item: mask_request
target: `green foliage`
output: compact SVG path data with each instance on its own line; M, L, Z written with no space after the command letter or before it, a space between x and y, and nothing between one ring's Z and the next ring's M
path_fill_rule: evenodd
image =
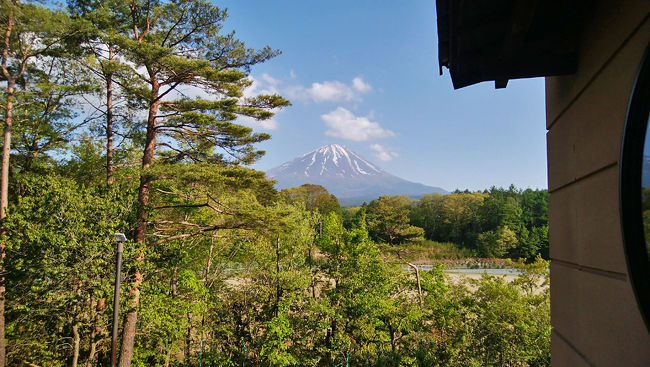
M5 25L9 10L19 10L8 66L15 73L21 66L21 46L33 45L15 98L16 106L9 214L5 222L7 295L6 312L9 365L33 364L47 366L83 365L108 365L109 358L115 245L112 234L123 231L132 240L137 226L146 224L145 240L124 243L122 314L138 311L133 366L239 366L333 366L349 362L352 366L473 366L485 365L548 366L550 331L547 263L538 254L548 255L547 191L492 189L488 192L429 195L416 202L404 196L382 197L362 207L342 210L336 198L320 186L308 185L277 192L264 173L244 167L264 154L254 144L270 138L236 122L242 116L264 121L290 102L277 95L244 96L243 90L251 85L250 68L280 53L268 47L253 51L231 34L220 33L228 12L202 0L155 1L69 0L67 13L27 2L1 2L0 23ZM513 281L486 276L476 281L452 281L438 264L430 273L405 271L400 260L385 257L379 246L387 246L410 259L411 254L456 258L477 254L526 258L511 264L523 273ZM121 98L116 114L115 182L105 182L104 106L97 106L98 115L79 109L79 96L104 99L109 80ZM202 91L197 98L181 97L188 87ZM148 144L153 150L145 168L142 150ZM148 114L147 122L131 118ZM133 303L138 288L140 303ZM0 99L9 98L2 88Z
M125 186L114 192L80 186L68 179L55 175L45 176L25 175L17 180L22 189L21 206L12 205L6 224L8 242L6 268L9 273L7 305L8 337L16 346L9 351L9 364L17 364L24 359L51 365L60 365L70 351L70 341L73 337L71 327L77 323L84 335L90 335L96 317L102 318L101 323L107 325L107 314L99 314L95 307L96 301L111 294L111 280L108 274L112 273L115 247L113 234L122 230L133 216L133 189ZM125 259L130 256L127 249Z
M410 225L409 213L412 202L407 196L384 196L371 202L367 207L368 215L368 225L369 231L373 239L377 241L389 243L391 245L397 245L411 241L422 241L424 233L422 228Z
M484 276L481 280L476 283L477 290L474 294L475 302L473 307L476 316L472 324L472 328L477 342L471 348L484 365L512 365L522 363L532 366L540 366L549 365L550 361L550 328L548 295L528 292L528 288L524 287L524 293L517 282L508 283L497 277Z
M47 174L53 165L56 155L71 139L74 133L89 121L85 119L77 119L76 107L80 96L90 90L86 76L79 72L77 63L71 58L65 45L67 39L78 30L77 25L63 12L54 10L34 2L1 1L0 6L0 22L5 35L10 15L13 21L13 26L8 34L7 44L2 46L6 53L2 63L7 67L0 75L3 86L0 90L0 120L5 120L12 113L12 147L14 154L10 163L13 171Z
M333 211L341 216L342 210L337 198L331 194L323 187L319 185L303 184L302 186L294 188L289 188L281 190L281 195L291 202L301 202L305 205L306 209L313 212L316 211L324 216Z
M102 4L87 4L83 12L97 18L100 27L104 18L116 18L126 22L107 36L99 36L104 43L109 42L124 61L119 65L130 69L115 74L122 91L133 108L148 111L147 123L133 126L141 132L147 131L143 144L158 136L157 159L171 162L252 163L265 153L254 148L254 144L271 138L268 134L254 133L252 129L234 122L239 117L243 116L265 121L273 116L271 110L290 105L288 101L277 95L263 95L244 97L243 92L252 82L248 75L252 66L275 57L280 52L267 47L256 50L247 47L232 34L220 34L227 12L208 2L195 0L180 1L136 3L132 6L127 2L118 2L113 14L106 15ZM182 97L186 88L193 88L202 92L195 98ZM152 131L154 118L156 122L156 129Z
M485 192L457 192L447 195L424 195L411 210L410 215L411 223L424 229L425 238L440 242L451 242L478 253L480 256L522 258L532 261L538 253L548 259L548 192L544 190L518 190L512 186L506 190L493 188Z
M297 359L288 351L294 332L288 314L288 307L282 306L276 316L266 323L267 332L266 337L260 351L261 360L264 365L282 367L287 366L296 365Z
M376 244L369 239L364 208L350 218L350 229L343 227L340 217L334 211L322 218L322 235L318 236L312 215L301 205L288 204L277 197L274 204L256 207L265 223L249 229L230 230L229 236L185 238L155 246L147 256L151 261L142 269L145 275L134 364L140 366L187 363L237 366L244 358L247 365L276 366L318 366L344 363L348 355L353 366L429 366L516 365L544 366L549 364L549 329L547 278L548 262L539 259L534 263L512 262L524 275L509 283L496 276L458 283L447 280L440 265L430 272L420 272L423 303L419 304L414 274L384 260ZM134 188L121 187L113 192L98 188L86 188L60 176L50 176L45 182L29 176L22 180L25 190L8 223L12 260L12 286L21 292L9 294L10 338L22 346L12 349L11 358L64 366L71 353L72 325L80 324L83 357L92 331L98 321L102 331L98 348L106 354L110 309L98 313L92 300L111 294L111 271L114 247L110 236L133 219L133 208L125 198L132 197ZM226 171L212 174L197 167L180 167L189 174L174 190L204 182L227 187ZM252 180L250 187L231 188L229 206L251 204L257 187ZM184 214L213 221L202 209L193 208ZM125 268L134 262L133 246L126 243ZM310 256L309 245L316 238L317 256ZM163 217L164 209L151 219Z
M496 232L492 231L488 231L480 234L479 239L480 248L482 252L481 255L484 257L503 257L512 249L516 247L518 240L514 232L506 226L499 228Z
M389 245L379 245L384 256L394 252L396 260L399 260L399 256L404 261L417 263L428 262L435 260L447 259L451 260L456 259L463 259L472 258L477 256L474 251L449 242L438 242L429 240L425 240L420 242L411 244L405 249L392 247Z

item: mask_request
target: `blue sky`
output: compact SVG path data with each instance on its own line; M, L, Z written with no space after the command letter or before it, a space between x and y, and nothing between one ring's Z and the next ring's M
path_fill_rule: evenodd
M225 30L235 29L237 36L249 46L257 48L269 45L282 51L282 55L251 70L255 82L249 93L276 92L288 98L294 104L255 129L271 133L273 139L260 145L268 153L254 166L265 171L326 144L338 143L355 151L391 173L406 179L451 190L456 189L482 190L492 185L547 188L545 138L544 83L542 78L510 81L506 89L495 90L493 83L483 83L454 91L446 68L442 77L438 74L435 2L431 0L394 2L361 0L349 1L232 1L218 2L230 10Z

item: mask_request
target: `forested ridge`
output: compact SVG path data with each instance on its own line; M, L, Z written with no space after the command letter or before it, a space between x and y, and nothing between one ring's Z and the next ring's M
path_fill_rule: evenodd
M550 319L547 280L546 191L492 189L486 192L426 196L415 203L404 197L383 197L356 209L341 208L337 199L320 186L308 185L278 192L264 174L248 167L264 154L256 144L271 138L237 122L242 117L262 122L291 103L280 95L245 95L252 68L281 54L278 49L250 49L232 33L221 32L228 11L203 0L148 1L72 0L59 7L39 2L0 0L0 118L3 124L3 152L0 191L0 366L105 366L110 364L112 300L117 231L125 234L118 352L118 366L483 366L545 366L550 364ZM387 256L384 248L405 249L426 239L454 244L474 256L523 258L510 264L523 274L512 281L485 275L481 279L451 281L438 264L431 272L403 270L404 262Z
M548 190L518 189L511 185L508 189L494 187L480 192L459 191L446 195L437 194L425 195L420 200L413 200L405 196L384 196L363 205L368 213L370 234L375 241L396 244L417 242L423 239L445 243L450 243L465 251L460 252L470 256L506 258L534 260L538 255L548 260ZM351 212L359 209L352 207Z

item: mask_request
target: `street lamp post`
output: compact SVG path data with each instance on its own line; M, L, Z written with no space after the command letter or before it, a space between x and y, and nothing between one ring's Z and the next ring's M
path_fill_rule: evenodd
M115 367L116 363L117 342L118 326L119 304L120 284L122 255L123 251L123 244L126 240L124 233L115 233L114 237L117 243L116 265L115 278L115 285L113 309L112 334L111 361L111 367Z

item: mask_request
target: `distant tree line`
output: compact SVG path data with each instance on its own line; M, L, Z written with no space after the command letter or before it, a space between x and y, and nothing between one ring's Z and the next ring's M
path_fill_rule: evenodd
M478 256L487 257L534 259L538 254L548 260L548 192L544 190L520 189L511 186L507 189L494 187L482 192L457 191L447 195L436 194L423 196L420 200L412 200L405 196L385 196L364 205L368 214L368 226L371 236L375 241L388 243L394 245L425 239L441 242L450 242L471 250Z

